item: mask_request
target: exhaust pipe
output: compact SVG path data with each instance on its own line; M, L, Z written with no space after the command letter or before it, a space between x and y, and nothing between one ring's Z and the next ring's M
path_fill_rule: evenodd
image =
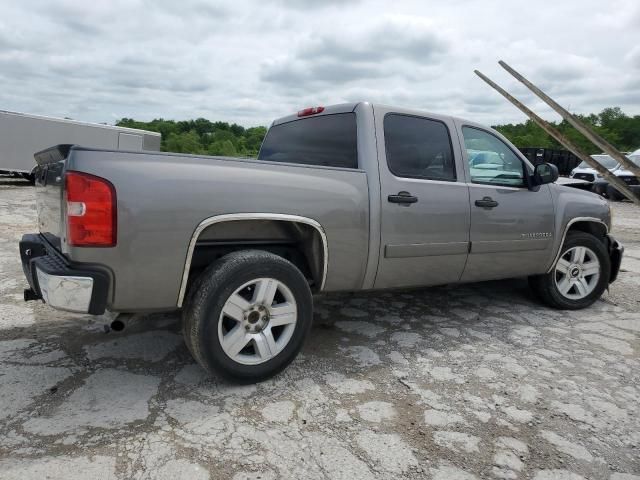
M134 317L134 313L119 313L115 314L112 314L112 319L110 323L104 325L105 331L121 332L131 323Z
M125 322L119 319L116 319L111 322L110 326L111 330L115 331L116 332L120 332L124 330L126 326Z

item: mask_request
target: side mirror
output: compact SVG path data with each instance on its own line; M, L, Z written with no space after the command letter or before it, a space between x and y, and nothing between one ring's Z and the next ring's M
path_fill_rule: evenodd
M534 183L537 185L541 185L555 182L559 178L559 173L558 169L555 165L548 163L542 163L535 166L533 177Z

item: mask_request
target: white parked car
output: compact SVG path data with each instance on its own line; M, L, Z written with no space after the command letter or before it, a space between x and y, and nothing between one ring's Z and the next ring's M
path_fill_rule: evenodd
M575 168L570 172L570 178L584 180L589 182L593 182L597 179L603 178L598 172L583 161ZM597 155L591 155L592 158L609 170L613 172L617 169L619 165L618 162L608 155L604 154Z
M592 186L592 191L598 194L616 201L622 200L625 197L613 185L609 185L608 181L600 175L596 174L596 176ZM632 192L636 192L636 195L640 193L640 180L631 172L618 163L617 162L615 168L610 169L614 175L628 185ZM640 165L640 148L634 152L627 155L627 158L637 165ZM607 155L593 155L596 157L605 156L614 161L612 158Z

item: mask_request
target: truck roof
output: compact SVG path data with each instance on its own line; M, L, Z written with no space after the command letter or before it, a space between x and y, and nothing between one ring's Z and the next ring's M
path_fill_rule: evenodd
M365 102L357 102L353 103L347 103L325 106L323 111L316 115L322 115L353 112L359 103L367 103ZM289 122L292 121L297 120L305 117L299 117L297 113L294 113L289 115L278 118L273 121L271 126Z
M465 123L474 124L477 123L449 115L445 115L412 108L393 106L382 104L372 104L369 102L364 101L360 102L346 103L324 106L324 110L320 113L313 115L318 116L330 114L353 112L359 104L368 104L374 107L384 107L392 109L396 109L400 113L414 114L415 115L422 116L447 117L455 119L464 120ZM304 118L306 117L299 117L297 113L296 113L278 118L273 121L271 126L277 125Z
M153 136L161 136L160 132L155 132L146 130L123 127L90 122L86 122L68 119L47 116L8 111L4 110L0 110L0 114L30 118L44 120L52 121L60 123L66 123L106 129L111 129L119 131L141 133Z

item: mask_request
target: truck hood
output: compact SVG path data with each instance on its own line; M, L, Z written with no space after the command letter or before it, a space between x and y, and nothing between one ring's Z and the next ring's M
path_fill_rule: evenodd
M565 185L574 186L578 185L587 187L592 185L592 182L586 181L586 180L571 178L564 177L560 177L556 180L555 184L560 185Z

